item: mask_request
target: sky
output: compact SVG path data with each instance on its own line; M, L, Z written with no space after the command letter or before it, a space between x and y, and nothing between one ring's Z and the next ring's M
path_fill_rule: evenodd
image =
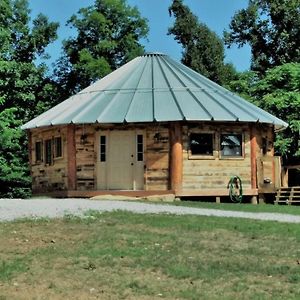
M181 46L175 41L173 36L167 35L168 28L172 26L173 20L169 15L168 8L172 1L170 0L127 0L127 3L132 6L137 6L142 16L148 19L148 24L150 29L147 40L141 41L147 52L161 52L166 54L180 62L182 50ZM51 57L50 62L53 62L60 57L61 49L61 41L76 33L65 25L67 20L81 8L89 6L93 4L94 0L29 0L29 6L32 12L33 19L38 13L42 13L48 16L50 21L60 22L60 26L58 33L59 38L56 42L49 46L47 50ZM236 11L247 6L248 0L185 0L184 2L198 18L222 38L224 29L228 29L228 26L232 17ZM250 68L250 47L237 48L235 45L229 49L225 48L225 61L233 63L238 71L244 71Z

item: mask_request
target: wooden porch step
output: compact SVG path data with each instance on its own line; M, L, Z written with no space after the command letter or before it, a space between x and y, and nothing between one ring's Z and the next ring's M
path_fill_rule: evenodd
M300 203L300 186L294 186L292 187L281 187L281 188L277 190L275 201L275 204L284 203L290 205L294 203Z

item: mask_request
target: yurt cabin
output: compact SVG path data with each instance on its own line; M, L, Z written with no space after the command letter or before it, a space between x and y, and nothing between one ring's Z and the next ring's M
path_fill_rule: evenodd
M288 124L234 94L164 54L150 53L136 58L90 86L22 126L29 133L29 152L33 193L64 197L87 197L104 194L114 194L139 196L174 193L177 197L192 196L214 196L217 200L228 195L228 182L232 176L238 176L242 181L244 195L254 198L265 193L273 193L281 184L281 166L280 157L274 156L274 131L283 129Z

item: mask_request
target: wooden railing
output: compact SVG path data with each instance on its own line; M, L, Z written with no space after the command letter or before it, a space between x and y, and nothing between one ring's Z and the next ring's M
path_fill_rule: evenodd
M292 187L282 187L279 189L278 189L275 200L275 204L284 203L289 205L297 203L300 203L300 186L294 186Z

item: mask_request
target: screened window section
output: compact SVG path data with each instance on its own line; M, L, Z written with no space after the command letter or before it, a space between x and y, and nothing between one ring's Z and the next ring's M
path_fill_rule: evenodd
M101 162L105 162L106 160L106 136L100 136L100 160Z
M242 155L242 134L221 134L221 140L220 138L221 148L221 156L226 157L241 157Z
M52 140L50 139L45 141L45 163L49 165L53 164L52 163Z
M37 162L41 162L42 160L42 143L43 142L39 141L35 143L35 161Z
M137 137L137 161L142 161L144 160L143 147L144 149L143 140L143 135L138 134Z
M203 134L197 133L191 133L190 136L190 150L192 155L213 155L213 134L209 134L207 133Z
M54 141L55 149L54 154L55 152L55 157L57 158L62 157L62 138L60 137L55 137Z

